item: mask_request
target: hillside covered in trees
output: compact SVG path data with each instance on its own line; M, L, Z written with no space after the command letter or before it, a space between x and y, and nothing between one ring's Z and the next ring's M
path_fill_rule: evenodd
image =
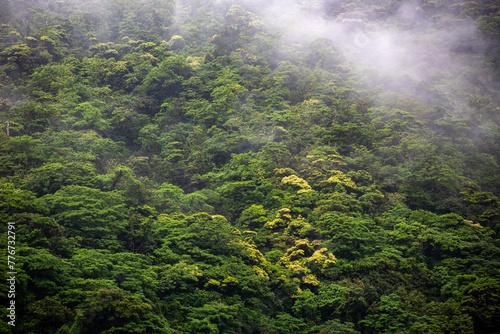
M424 333L500 333L500 4L494 0L351 0L0 0L0 212L2 231L0 333L49 334L196 333L340 334ZM15 256L15 299L6 296L11 285L8 253ZM15 326L9 323L9 303L15 300ZM15 254L7 241L15 232Z

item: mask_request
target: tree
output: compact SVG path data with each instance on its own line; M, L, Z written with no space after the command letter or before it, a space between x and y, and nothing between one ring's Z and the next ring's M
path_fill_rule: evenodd
M31 331L37 331L41 333L46 334L57 332L61 327L71 321L74 316L74 312L62 304L60 298L48 296L43 299L35 302L29 308L34 320L31 327Z
M128 215L128 210L126 209L123 197L116 193L110 192L106 192L82 186L71 185L64 187L53 194L45 195L42 199L47 205L51 214L59 225L63 226L82 246L120 250L124 249L124 240L120 237L125 236L126 226L125 220Z
M478 279L467 287L461 301L461 304L464 309L472 318L474 322L474 329L487 333L493 333L499 325L499 320L496 314L498 314L498 301L500 297L500 281L489 277L486 277Z
M181 91L183 82L191 76L192 68L186 63L186 59L181 56L170 56L161 62L158 66L153 68L146 77L143 82L138 88L142 92L151 96L157 100L160 105L167 97L178 95L177 94Z
M192 309L189 314L189 321L185 327L188 333L232 333L240 331L244 325L238 317L241 312L242 305L237 304L235 305L226 305L222 303L211 302L206 304L201 307Z
M44 66L38 67L31 76L31 79L28 85L31 94L39 100L52 100L56 99L57 95L72 88L78 78L72 72L74 69L68 64L51 64Z
M92 187L96 185L95 178L96 178L95 169L90 163L79 163L71 162L64 164L57 162L55 163L47 163L38 168L31 169L30 171L23 180L24 188L34 192L39 197L48 194L53 194L64 186L71 185L78 185Z
M133 333L139 330L146 333L170 333L169 329L164 320L157 316L152 311L152 306L136 297L131 296L127 296L119 289L105 289L92 293L84 302L83 309L79 309L75 318L71 325L63 327L62 332L71 333L75 331L82 333Z
M380 302L377 313L368 315L365 320L360 321L370 332L377 333L392 333L396 331L404 330L407 326L408 319L410 315L403 309L398 295L394 294L380 297Z

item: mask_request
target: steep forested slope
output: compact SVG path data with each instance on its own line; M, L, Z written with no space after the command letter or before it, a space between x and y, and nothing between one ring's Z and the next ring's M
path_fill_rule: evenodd
M0 215L2 222L3 268L15 268L15 297L2 293L2 306L15 302L15 326L8 325L10 311L2 307L1 333L499 333L500 295L500 199L500 5L495 1L412 1L106 0L0 0ZM10 269L1 269L2 292L10 289ZM8 254L15 255L15 264L8 263ZM15 244L7 241L15 232Z

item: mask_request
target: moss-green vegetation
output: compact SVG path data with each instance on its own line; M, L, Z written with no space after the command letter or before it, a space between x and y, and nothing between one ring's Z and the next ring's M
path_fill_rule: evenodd
M62 1L0 0L0 213L3 254L7 254L7 222L16 222L16 327L6 324L7 295L2 292L1 333L116 333L498 333L500 308L500 109L498 105L500 69L500 5L495 1L300 1L272 19L262 1L146 0ZM418 52L403 58L394 53L391 66L407 66L408 73L388 72L360 61L384 32L422 46ZM339 28L349 41L304 33L315 29L314 23ZM464 26L476 27L473 33L435 44L444 27L460 32ZM7 292L7 270L1 269L0 286ZM5 269L7 256L0 258Z

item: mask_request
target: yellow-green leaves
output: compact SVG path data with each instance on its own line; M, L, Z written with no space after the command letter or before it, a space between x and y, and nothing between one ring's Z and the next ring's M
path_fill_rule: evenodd
M294 188L298 188L300 189L296 192L299 194L313 191L312 189L307 182L303 179L295 175L292 175L284 177L281 181L282 184L293 186Z
M321 274L324 270L336 264L336 257L324 247L317 250L314 249L321 243L315 241L311 242L307 239L297 239L293 247L289 248L279 262L282 265L287 269L289 275L295 279L299 279L302 283L314 286L318 286L320 282L316 274Z
M338 184L349 187L349 188L354 189L356 188L356 184L352 181L350 177L346 176L343 172L339 171L334 171L334 175L328 178L325 182L334 186Z

